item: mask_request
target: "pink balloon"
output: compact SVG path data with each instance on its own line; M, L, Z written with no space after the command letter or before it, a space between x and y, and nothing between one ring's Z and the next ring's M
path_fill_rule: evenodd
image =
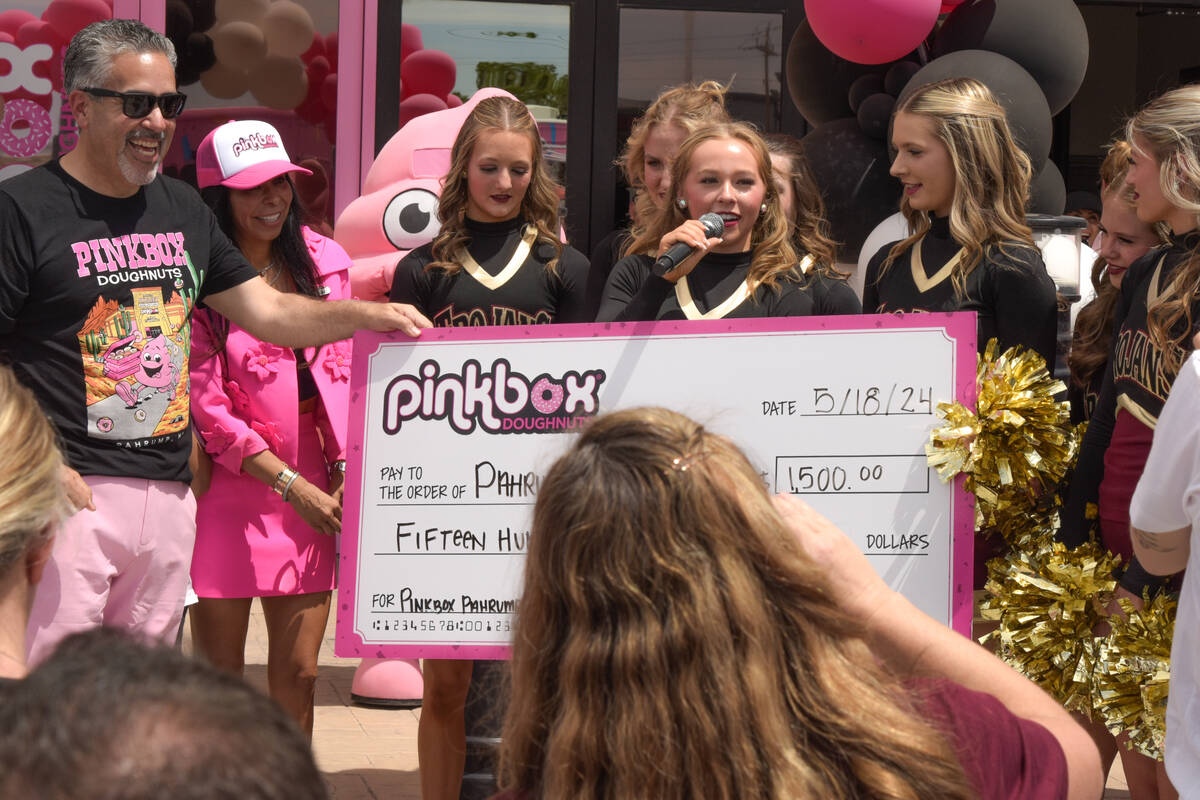
M65 43L52 26L42 20L34 19L27 22L20 26L15 35L15 42L20 48L24 49L36 43L46 43L56 50L62 47Z
M301 55L301 59L307 64L314 60L317 57L325 57L325 48L324 37L319 32L315 32L313 36L313 40L308 50Z
M320 87L320 95L325 108L331 112L336 112L337 104L337 73L330 73L324 79Z
M460 106L463 104L463 100L456 95L452 94L448 94L445 99L447 108L455 108Z
M416 26L402 22L401 31L401 62L410 55L415 52L423 49L423 41L420 29Z
M338 35L336 31L329 34L325 37L325 54L330 63L331 69L334 73L338 71Z
M7 33L14 37L21 26L27 22L38 19L33 14L27 11L19 9L10 9L0 13L0 31Z
M41 19L50 24L64 41L69 41L73 35L88 24L111 18L112 8L102 0L53 0L42 14Z
M449 55L441 51L424 49L414 53L401 62L401 76L406 92L410 97L422 94L429 94L439 98L447 95L453 90L456 78L456 65Z
M852 62L867 64L885 63L898 59L915 49L932 31L941 8L941 0L805 0L805 10L808 22L817 38L835 55Z
M15 43L15 39L13 35L4 30L0 29L0 42L7 43Z
M315 86L319 87L327 75L333 72L326 56L315 56L306 66L310 86Z
M410 120L424 114L447 109L447 105L441 98L427 94L416 94L401 101L399 105L399 127L403 127Z
M320 84L314 84L310 82L305 100L294 109L294 113L301 119L315 126L323 121L327 112L320 96Z
M35 44L48 44L53 51L50 58L36 62L31 70L36 76L48 79L56 90L62 88L62 60L65 43L51 26L45 22L36 18L21 25L13 38L14 44L23 50Z

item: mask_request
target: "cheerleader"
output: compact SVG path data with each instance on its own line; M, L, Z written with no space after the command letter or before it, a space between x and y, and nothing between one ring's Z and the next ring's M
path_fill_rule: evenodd
M1113 340L1113 316L1124 276L1130 265L1153 247L1167 244L1157 227L1138 219L1124 181L1131 153L1129 144L1122 140L1113 143L1101 167L1102 212L1097 236L1092 240L1098 254L1091 271L1091 282L1096 296L1079 311L1075 322L1072 345L1069 357L1070 379L1068 387L1072 423L1090 419L1095 408Z
M1130 266L1122 282L1113 320L1115 340L1097 404L1083 443L1063 517L1060 538L1071 547L1083 543L1091 534L1092 516L1097 517L1100 538L1110 551L1120 554L1130 564L1121 576L1118 594L1139 607L1144 591L1159 583L1131 555L1129 508L1132 494L1144 468L1158 418L1174 380L1193 347L1192 337L1200 320L1200 128L1200 87L1181 87L1152 101L1129 121L1125 135L1131 146L1130 165L1126 178L1139 220L1148 224L1165 223L1171 231L1169 245L1146 254ZM1171 797L1171 788L1161 764L1122 748L1120 753L1133 799Z
M714 319L726 317L804 316L814 314L813 296L804 291L806 269L817 268L812 251L825 245L807 246L803 264L794 244L793 232L776 189L767 145L753 128L743 123L725 123L704 128L684 141L673 167L667 203L629 247L631 254L617 263L607 283L598 321L677 319ZM694 247L696 251L660 278L653 271L654 260L680 241ZM721 215L725 229L720 237L708 238L699 217L710 212Z
M1040 353L1052 369L1056 352L1056 291L1024 220L1031 170L1028 158L1015 144L1003 109L986 86L972 79L955 78L922 86L899 103L893 119L893 145L897 153L890 172L903 183L901 209L914 235L884 246L870 259L865 278L863 308L868 313L927 311L975 311L978 315L978 346L981 353L991 338L997 338L1002 349L1021 344Z
M800 141L788 134L774 133L764 136L771 159L774 181L785 215L792 227L795 247L802 258L801 263L814 266L805 273L808 279L806 289L812 295L815 315L861 314L861 302L846 280L848 275L835 267L835 245L829 234L823 200L811 172ZM813 255L812 259L804 260L804 255Z
M588 307L594 319L602 299L604 287L615 263L626 253L629 244L666 203L671 181L671 168L683 141L703 126L730 120L724 104L726 88L715 81L706 81L698 85L686 84L673 87L660 94L634 123L621 158L617 161L634 196L630 211L633 228L613 231L593 248L587 287Z
M520 325L589 321L584 301L587 261L582 254L559 241L558 201L554 184L545 171L537 126L524 104L505 96L482 100L466 120L454 144L438 208L441 230L433 242L412 251L397 265L391 295L419 308L438 326ZM464 707L471 680L472 660L426 660L423 667L424 693L418 732L418 749L423 799L458 798L465 759Z

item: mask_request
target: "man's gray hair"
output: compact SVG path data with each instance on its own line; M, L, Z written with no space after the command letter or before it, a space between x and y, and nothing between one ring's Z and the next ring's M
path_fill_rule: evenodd
M166 37L137 20L113 19L93 23L80 30L72 39L65 54L63 68L64 88L67 93L87 87L105 88L111 72L113 59L117 56L126 53L161 53L166 56L173 68L178 64L174 44Z

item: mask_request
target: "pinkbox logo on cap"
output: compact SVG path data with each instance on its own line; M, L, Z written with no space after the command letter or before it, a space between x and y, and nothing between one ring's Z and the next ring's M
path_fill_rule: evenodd
M217 184L237 189L252 188L285 173L292 172L310 175L311 171L290 162L279 132L268 123L255 120L237 120L220 125L206 136L196 152L197 183L201 188Z
M238 157L248 150L258 151L270 148L281 148L275 133L256 132L238 139L230 144L234 156Z

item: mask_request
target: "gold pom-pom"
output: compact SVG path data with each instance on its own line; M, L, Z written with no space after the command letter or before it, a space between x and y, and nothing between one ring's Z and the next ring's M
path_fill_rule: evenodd
M1128 733L1130 747L1145 755L1162 761L1166 722L1165 715L1170 674L1170 652L1177 601L1161 593L1138 611L1125 599L1120 600L1127 617L1110 617L1112 633L1099 643L1095 675L1095 708L1109 731L1115 735Z
M1068 708L1091 716L1094 667L1098 647L1091 630L1103 618L1103 610L1117 585L1112 573L1119 560L1094 542L1071 551L1052 539L1052 528L1028 532L1006 556L989 561L987 590L990 596L980 605L982 618L1001 622L999 628L982 640L998 639L998 656L1043 688Z
M976 527L982 531L998 530L1010 543L1031 525L1028 517L1032 513L1038 517L1032 525L1054 525L1058 499L1053 489L1062 479L1076 455L1079 441L1069 423L1069 403L1056 401L1054 396L1065 391L1064 383L1051 377L1040 354L1014 346L997 356L998 344L992 339L977 364L977 412L957 403L940 403L936 413L947 421L932 432L926 447L927 460L944 483L959 474L966 474L966 488L977 496Z

